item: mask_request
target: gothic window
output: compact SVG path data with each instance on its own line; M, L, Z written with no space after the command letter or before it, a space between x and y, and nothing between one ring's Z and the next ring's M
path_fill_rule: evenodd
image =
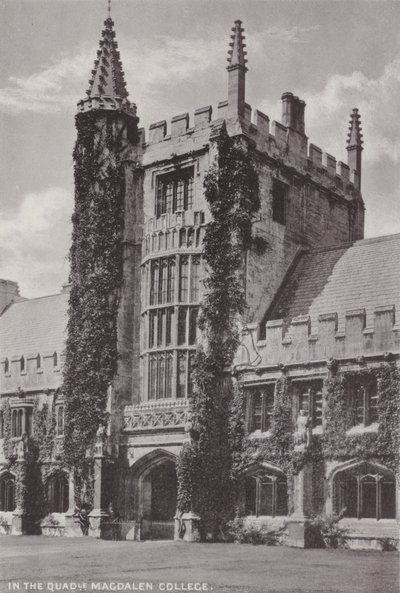
M20 371L23 372L25 371L25 360L24 356L21 356L20 363Z
M189 265L189 261L187 256L183 256L180 261L179 294L179 302L187 302L188 294L188 285Z
M163 304L166 302L167 296L168 271L168 263L166 259L162 259L160 265L159 271L158 298L158 304Z
M7 472L0 477L0 510L6 512L15 511L15 478L11 474Z
M5 358L4 363L4 372L5 374L9 373L9 359L7 358Z
M54 352L53 357L53 367L57 367L58 365L58 357L57 352Z
M286 210L287 190L287 186L283 183L277 180L273 180L272 197L272 217L274 221L279 223L283 225L286 223Z
M155 344L155 333L156 321L157 311L152 309L149 313L149 348L153 348Z
M182 345L186 343L186 337L187 315L187 307L181 307L179 308L178 317L178 345Z
M41 367L41 356L38 352L36 359L36 368L39 370Z
M165 377L165 398L171 398L173 395L172 383L173 379L173 352L166 352Z
M166 311L166 334L165 345L167 346L171 345L172 341L172 323L174 316L174 309L169 307Z
M157 323L157 346L160 346L159 347L164 345L165 328L166 316L166 309L163 308L158 310Z
M12 437L20 437L22 436L23 414L23 410L21 409L13 409L12 414L11 431Z
M272 473L269 474L262 473L248 476L245 481L245 513L258 516L262 515L274 517L277 516L286 516L288 512L287 499L288 498L286 477L280 472Z
M65 474L57 474L49 479L47 486L47 496L50 512L55 513L64 513L68 510L69 502L69 487L68 480Z
M188 396L191 396L193 393L193 369L195 358L195 354L193 351L189 352L189 358L188 379Z
M171 258L168 261L168 270L167 293L167 302L171 303L174 301L175 279L175 260Z
M377 468L372 464L363 464L338 473L334 480L334 491L335 511L346 517L352 518L393 519L396 517L396 503L395 498L396 494L395 481L394 475L388 470L381 468Z
M191 307L189 311L189 345L193 345L196 343L197 335L197 321L199 308L197 307Z
M296 391L298 392L298 406L299 410L304 410L309 417L310 415L312 422L312 427L322 426L322 381L314 381L311 383L300 383L297 387Z
M186 168L170 174L161 175L157 178L156 203L155 213L157 218L166 213L173 213L177 211L187 210L192 207L193 199L193 168Z
M182 398L186 397L186 352L178 352L178 357L177 380L177 398Z
M158 295L159 291L158 287L159 275L159 268L158 261L151 261L151 269L150 292L150 305L154 305L158 304Z
M64 405L60 405L56 407L56 434L61 437L64 433Z
M272 421L274 401L274 384L268 384L258 388L254 388L250 390L250 394L248 402L249 406L249 432L260 431L264 432L270 429Z
M376 378L371 376L362 382L352 382L349 388L349 396L351 408L351 413L352 425L362 425L367 426L378 421L378 400L377 383Z
M200 257L192 257L191 268L190 302L195 303L199 301L200 277Z
M149 358L149 399L157 399L157 354L151 354Z

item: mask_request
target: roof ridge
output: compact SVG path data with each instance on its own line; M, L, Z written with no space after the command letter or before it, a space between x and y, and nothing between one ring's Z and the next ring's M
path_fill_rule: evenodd
M44 299L53 298L59 296L61 296L68 293L60 292L48 295L44 295L39 297L27 298L21 301L14 301L10 304L15 305L26 303L30 303L30 302L39 300Z

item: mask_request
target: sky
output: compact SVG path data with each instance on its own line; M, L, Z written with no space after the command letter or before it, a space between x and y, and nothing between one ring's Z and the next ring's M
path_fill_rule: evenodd
M112 0L112 15L131 101L137 104L140 125L146 128L152 123L187 111L191 116L196 108L211 104L215 113L218 102L227 98L226 58L233 20L242 19L248 51L246 101L280 122L282 93L290 90L306 101L306 133L310 141L340 160L347 162L346 142L350 110L359 107L364 135L362 189L366 210L366 238L400 231L400 1L320 0ZM74 117L77 101L84 98L107 11L107 0L0 0L0 278L18 281L22 295L30 298L58 292L68 277L68 261L73 203L73 178L72 153L75 137Z

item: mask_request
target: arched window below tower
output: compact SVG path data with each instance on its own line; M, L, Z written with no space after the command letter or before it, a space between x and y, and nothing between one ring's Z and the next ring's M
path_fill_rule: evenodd
M49 506L49 511L53 513L64 513L68 510L69 496L69 485L67 476L63 473L59 473L50 478L47 485L47 498Z
M7 472L0 477L0 510L5 512L14 511L15 509L15 479L11 474Z
M395 477L391 471L381 467L377 467L372 464L364 463L337 473L333 483L333 491L335 507L335 512L349 518L390 519L396 519L396 494Z

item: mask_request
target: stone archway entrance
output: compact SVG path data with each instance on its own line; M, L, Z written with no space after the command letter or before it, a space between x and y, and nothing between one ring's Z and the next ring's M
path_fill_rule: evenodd
M175 459L171 456L162 455L152 459L147 467L141 474L139 478L138 488L139 500L139 514L141 518L141 539L174 539L174 518L176 513L177 503L177 480Z

